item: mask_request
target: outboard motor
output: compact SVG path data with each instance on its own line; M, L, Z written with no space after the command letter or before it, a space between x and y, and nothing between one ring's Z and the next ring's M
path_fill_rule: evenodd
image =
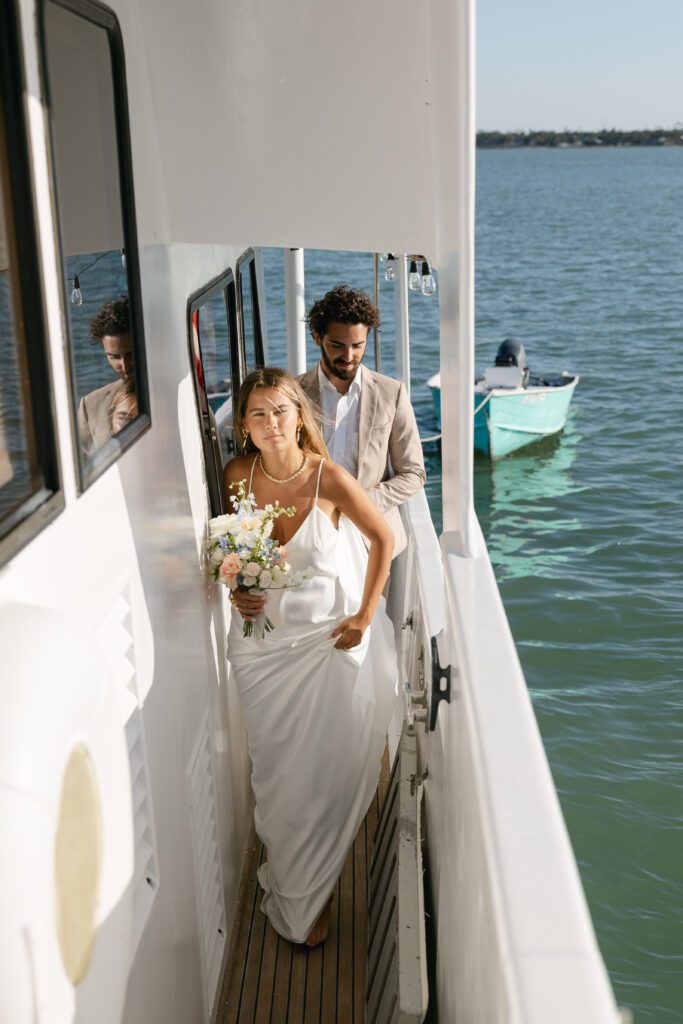
M523 370L527 370L526 355L523 344L515 338L506 338L499 347L495 360L495 366L500 367L516 366Z
M527 388L529 379L529 370L527 366L525 349L523 344L519 340L512 338L506 338L500 345L495 360L495 367L517 367L521 372L522 378L521 383L523 387Z

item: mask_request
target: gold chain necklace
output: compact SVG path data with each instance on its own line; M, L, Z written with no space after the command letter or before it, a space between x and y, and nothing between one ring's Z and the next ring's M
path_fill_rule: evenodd
M261 454L259 452L259 465L262 472L269 480L278 484L284 484L290 482L302 473L307 463L308 455L305 451L303 454L303 459L301 465L297 471L287 478L281 479L274 477L266 471Z

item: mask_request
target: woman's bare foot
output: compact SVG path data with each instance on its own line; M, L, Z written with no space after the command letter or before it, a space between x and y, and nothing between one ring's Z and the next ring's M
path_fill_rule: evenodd
M331 920L331 912L332 898L330 898L308 935L305 941L305 945L309 947L314 947L325 941L329 932Z

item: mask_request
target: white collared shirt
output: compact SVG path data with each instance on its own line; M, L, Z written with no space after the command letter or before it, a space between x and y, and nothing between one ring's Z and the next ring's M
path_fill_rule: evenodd
M319 362L318 367L318 380L320 389L323 418L322 429L324 439L332 460L345 468L355 477L358 471L359 419L362 374L360 365L347 393L341 395L323 372Z

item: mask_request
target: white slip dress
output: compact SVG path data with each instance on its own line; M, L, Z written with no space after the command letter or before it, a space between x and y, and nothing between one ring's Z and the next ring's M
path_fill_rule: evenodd
M396 698L398 674L393 630L382 599L359 647L346 651L337 649L331 634L336 624L359 608L368 556L358 530L343 516L338 531L317 504L323 460L321 460L313 506L285 548L291 567L309 575L300 587L268 591L265 611L275 628L261 637L258 627L251 637L243 637L243 618L233 611L228 638L228 654L240 696L247 730L255 805L255 828L267 851L267 861L259 868L258 879L265 893L260 907L280 936L303 943L331 895L356 834L376 790L387 730ZM255 461L248 484L251 491Z

